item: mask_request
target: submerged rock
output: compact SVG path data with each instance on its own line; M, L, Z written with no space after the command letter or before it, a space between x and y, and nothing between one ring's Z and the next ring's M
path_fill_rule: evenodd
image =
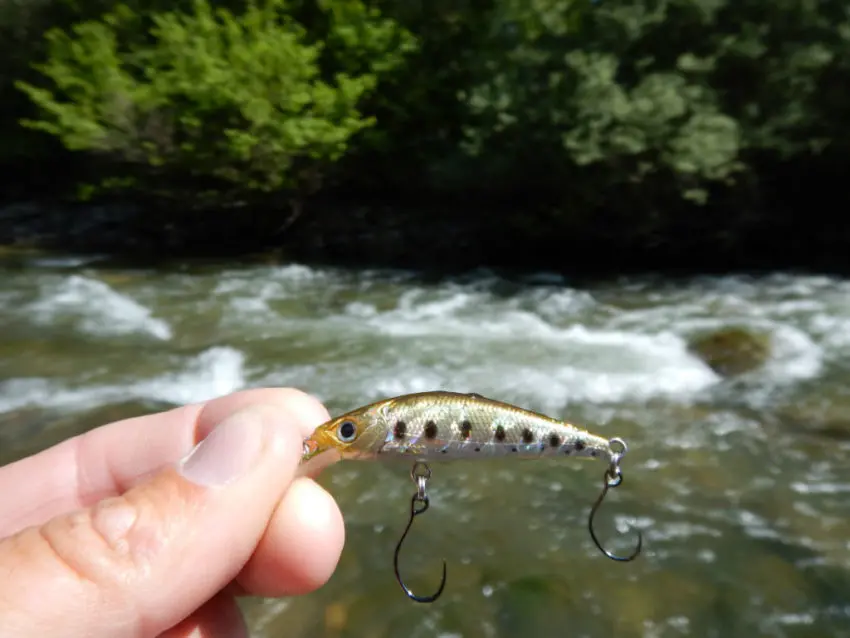
M839 441L850 441L850 396L833 394L829 395L804 398L778 409L776 415L781 425L796 432L811 434L816 436Z
M725 377L737 376L757 369L764 365L771 353L771 342L770 335L739 327L729 327L703 334L692 339L688 345L690 352L702 360L718 374Z

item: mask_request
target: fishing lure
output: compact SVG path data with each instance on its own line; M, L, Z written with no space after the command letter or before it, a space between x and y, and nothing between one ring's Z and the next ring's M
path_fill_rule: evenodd
M418 488L412 498L409 521L395 549L394 568L396 579L409 598L417 602L433 602L443 593L447 574L445 560L439 589L430 596L416 596L404 583L398 568L399 552L416 516L425 512L431 503L426 488L432 473L427 461L502 457L525 458L583 457L601 459L607 463L602 490L591 510L588 520L588 530L597 548L610 559L617 561L631 561L641 552L642 538L639 531L636 549L626 557L616 556L602 546L594 531L594 517L609 489L621 485L623 478L620 462L627 451L626 443L620 438L606 439L569 424L529 410L474 394L434 391L404 395L379 401L349 412L320 425L304 443L302 462L332 450L342 459L414 458L411 478Z

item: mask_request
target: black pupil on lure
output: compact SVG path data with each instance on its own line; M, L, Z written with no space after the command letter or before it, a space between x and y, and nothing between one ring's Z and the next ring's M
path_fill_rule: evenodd
M339 432L341 439L349 439L353 437L355 433L355 426L351 421L346 421L341 424Z
M435 421L428 421L425 426L424 431L426 438L431 439L436 438L438 430Z

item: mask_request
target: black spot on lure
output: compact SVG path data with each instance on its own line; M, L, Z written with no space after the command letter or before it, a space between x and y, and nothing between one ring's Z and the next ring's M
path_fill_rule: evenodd
M320 425L304 443L302 463L326 452L336 453L341 459L409 458L415 462L410 476L418 487L411 503L410 521L396 549L395 571L398 582L410 598L418 602L433 602L441 594L445 584L446 570L444 562L442 583L436 593L430 596L416 596L405 585L398 572L398 553L415 517L428 509L427 483L431 475L428 461L495 458L577 458L599 459L607 464L602 492L591 510L587 525L594 543L608 557L617 561L631 561L641 552L641 536L633 553L625 557L616 556L600 545L593 528L594 516L609 488L621 485L623 478L620 463L627 450L625 442L618 438L607 439L565 422L476 394L433 391L400 396L375 402L351 411Z

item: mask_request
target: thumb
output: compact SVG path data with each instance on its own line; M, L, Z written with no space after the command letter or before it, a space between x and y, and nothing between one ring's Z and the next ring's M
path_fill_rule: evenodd
M279 406L254 405L231 415L179 463L162 471L118 497L106 499L88 509L69 513L0 541L0 624L14 636L155 636L180 622L223 589L240 572L262 537L273 512L293 478L300 459L301 444L297 429Z

